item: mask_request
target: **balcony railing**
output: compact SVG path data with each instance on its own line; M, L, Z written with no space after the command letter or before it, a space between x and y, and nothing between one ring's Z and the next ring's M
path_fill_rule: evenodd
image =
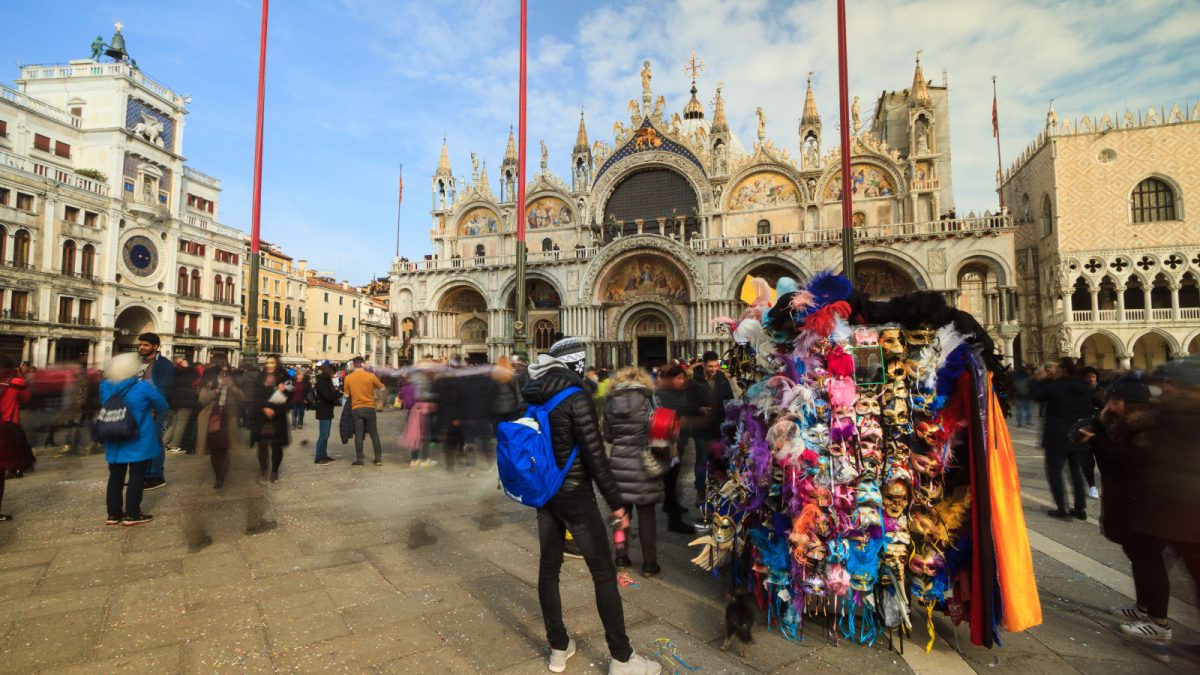
M1180 308L1180 318L1187 320L1195 320L1200 319L1200 307Z
M187 219L188 224L201 229L230 237L240 241L244 238L246 233L231 227L225 226L202 217L188 214ZM237 265L234 263L230 262L224 264Z
M220 189L220 181L217 179L201 172L188 166L184 166L183 171L184 177L192 181L203 184L214 189Z
M453 258L439 258L424 260L400 262L397 266L401 272L464 269L486 267L497 267L516 266L516 254L493 256L476 256ZM555 251L535 251L527 252L527 262L531 264L546 264L576 260L587 260L593 257L599 249L595 247Z
M1077 322L1088 322L1092 320L1092 314L1091 310L1073 310L1071 313L1072 321Z
M914 180L910 181L910 187L912 191L935 190L940 188L940 179L929 179L927 180Z
M42 178L53 180L62 184L99 195L105 197L109 195L109 186L103 182L81 176L57 166L51 165L4 151L0 151L0 163L9 168L21 171Z
M4 310L0 314L0 318L18 321L35 321L35 313L31 311L19 310Z
M97 326L96 320L89 317L74 317L67 315L59 315L56 323L69 325L90 326Z
M855 227L852 232L856 241L894 240L957 237L975 234L991 234L1013 229L1013 223L1007 214L972 218L951 219L913 223L897 223ZM834 245L841 242L843 228L822 228L792 232L690 239L689 246L696 251L714 251L734 248L751 249L781 247Z
M0 86L0 99L5 99L17 105L28 109L67 125L76 128L81 128L81 120L67 111L53 106L8 87Z
M1154 308L1150 310L1152 320L1170 320L1172 317L1172 308Z
M60 274L67 277L76 278L90 281L96 278L94 274L90 272L77 271L71 270L60 270Z
M1126 309L1124 312L1126 321L1136 321L1140 322L1146 320L1146 309Z
M126 63L103 63L94 62L86 64L52 65L24 65L21 70L21 80L95 77L124 76L165 100L181 108L186 104L184 98L148 77L141 71Z
M1098 321L1115 321L1118 317L1118 310L1114 309L1110 309L1106 310L1098 310Z

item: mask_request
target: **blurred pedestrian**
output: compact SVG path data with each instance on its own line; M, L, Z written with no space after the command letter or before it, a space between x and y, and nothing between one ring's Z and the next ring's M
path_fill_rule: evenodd
M262 482L277 482L284 448L289 442L288 412L292 382L280 364L278 355L271 354L266 357L264 369L257 374L251 373L252 390L248 393L250 400L249 411L252 445L257 445L260 472L258 478Z
M304 416L307 405L307 396L310 383L305 370L298 370L293 383L293 389L291 395L291 429L303 429Z
M146 365L144 360L139 362L139 354L125 353L113 357L100 388L100 398L102 405L108 404L113 397L120 396L129 415L133 418L137 431L136 438L124 441L109 441L105 443L105 455L110 469L107 487L107 525L133 526L151 522L152 516L140 510L147 471L155 457L161 456L162 448L157 420L162 418L169 409L168 402L159 389L141 375Z
M605 440L611 444L610 461L613 476L626 511L632 513L636 509L642 557L642 575L648 577L658 574L662 570L657 563L655 506L664 500L664 490L658 458L650 454L649 424L654 407L654 391L648 373L636 366L629 366L617 372L609 381L611 385L604 407L601 429ZM615 562L618 567L632 567L626 546L617 546Z
M36 461L20 420L20 407L31 399L24 379L17 370L13 361L8 357L0 355L0 505L3 501L6 472L24 471ZM0 513L0 522L8 522L13 520L13 516Z
M163 442L167 452L174 454L194 454L195 450L194 444L184 448L189 426L193 421L199 406L197 395L197 389L199 382L199 371L189 363L185 357L175 357L174 364L175 371L169 400L171 408L164 426L164 437Z
M687 510L679 501L677 488L678 478L681 472L683 448L690 431L705 418L701 414L694 381L685 368L677 363L670 363L661 368L655 391L657 405L674 411L680 424L680 435L669 467L662 477L665 496L663 509L668 515L668 531L680 534L695 534L694 528L683 520L682 516Z
M1032 366L1027 366L1018 369L1010 376L1010 380L1015 399L1016 428L1032 427L1032 405L1031 392L1033 380Z
M138 336L138 345L137 352L141 360L139 376L154 385L169 405L173 389L175 369L170 360L160 354L161 340L157 333L147 332ZM166 411L160 412L154 409L153 414L159 449L145 473L145 490L154 490L165 486L165 448L163 438L166 419Z
M1086 520L1086 506L1087 494L1083 471L1083 456L1091 450L1082 440L1071 436L1079 421L1090 419L1093 413L1092 398L1095 389L1083 378L1096 369L1085 367L1076 372L1074 359L1066 357L1055 363L1048 363L1043 371L1037 373L1031 391L1031 398L1047 403L1042 438L1048 484L1056 506L1047 513L1053 517ZM1065 488L1062 474L1064 467L1068 468L1072 487L1074 508L1067 512Z
M221 489L227 476L230 460L230 451L237 423L237 409L244 396L231 377L230 368L226 365L215 365L206 371L202 377L198 393L197 446L200 451L209 453L214 475L214 489Z

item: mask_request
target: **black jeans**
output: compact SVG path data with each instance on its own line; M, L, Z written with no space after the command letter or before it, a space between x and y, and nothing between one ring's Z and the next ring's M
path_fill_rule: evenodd
M1096 485L1096 460L1094 454L1089 447L1081 456L1082 471L1085 482L1089 488Z
M593 579L597 608L603 625L610 654L618 661L629 661L632 650L625 628L622 602L616 580L616 571L608 538L608 531L589 485L585 492L561 492L537 511L540 552L538 594L548 640L552 648L562 650L567 649L569 637L562 618L562 607L559 584L563 555L565 531L569 529L581 551Z
M656 504L641 504L637 505L625 505L626 512L632 517L636 511L643 569L657 565L656 541ZM628 550L626 542L626 548L618 551L618 555L627 555Z
M283 444L282 440L264 438L260 438L258 444L257 455L260 471L263 476L267 476L268 466L268 459L270 459L270 468L272 472L278 473L283 456Z
M1050 489L1055 503L1058 509L1065 510L1066 499L1063 472L1064 464L1068 467L1072 485L1074 509L1082 511L1086 510L1087 490L1083 474L1082 461L1083 455L1079 453L1067 453L1047 452L1045 456L1045 465Z
M109 517L115 518L124 515L133 517L140 514L146 474L152 460L144 460L139 462L125 463L109 463L109 478L107 488L107 509ZM126 476L128 472L128 487L125 488ZM124 509L122 509L122 497L124 497Z
M1170 542L1140 533L1130 533L1122 547L1131 563L1137 604L1145 609L1149 616L1156 619L1167 619L1170 596L1170 583L1163 555L1166 547ZM1175 543L1174 546L1193 579L1200 589L1200 544Z
M354 408L352 412L355 431L355 441L356 461L362 462L364 457L364 444L365 436L370 436L375 455L375 461L382 461L382 446L378 431L376 412L374 408Z

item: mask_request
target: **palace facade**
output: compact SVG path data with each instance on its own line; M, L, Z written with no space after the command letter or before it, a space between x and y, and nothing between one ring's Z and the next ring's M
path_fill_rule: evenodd
M1020 320L1023 339L1019 350L1030 360L1072 355L1098 367L1150 370L1169 359L1200 351L1200 218L1188 209L1185 199L1200 192L1200 104L1060 119L1051 104L1044 129L1003 177L1002 190L1018 226L1016 258L1021 290Z
M532 352L547 349L557 331L586 340L592 364L652 364L727 346L712 321L741 313L738 291L748 273L774 282L786 274L802 281L821 270L841 268L841 193L839 144L827 140L810 83L795 137L778 144L769 137L765 112L758 107L756 137L746 144L732 132L719 86L710 112L698 101L696 80L680 113L668 111L664 97L654 95L650 62L642 68L640 95L629 102L629 119L615 122L612 142L590 140L582 114L566 179L553 174L543 145L540 168L526 187L528 332ZM878 299L919 289L937 291L978 318L1008 356L1017 335L1013 224L1006 214L957 217L953 200L948 89L926 80L918 60L910 89L881 94L867 120L860 120L858 98L854 102L851 169L857 285ZM403 334L399 337L415 356L458 353L478 362L511 353L514 333L517 153L511 132L494 191L486 165L472 167L470 181L462 185L452 172L445 143L432 182L432 254L419 262L396 260L391 273L391 306Z

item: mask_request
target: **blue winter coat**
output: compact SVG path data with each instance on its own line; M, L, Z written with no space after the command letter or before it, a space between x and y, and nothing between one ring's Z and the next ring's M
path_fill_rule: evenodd
M124 394L124 401L132 413L139 430L137 439L130 441L105 444L106 459L108 463L126 463L137 462L154 458L163 450L153 413L164 414L169 408L167 401L156 386L150 382L133 377L119 382L104 380L100 383L100 401L103 406L114 394L127 388L131 382L136 383Z

